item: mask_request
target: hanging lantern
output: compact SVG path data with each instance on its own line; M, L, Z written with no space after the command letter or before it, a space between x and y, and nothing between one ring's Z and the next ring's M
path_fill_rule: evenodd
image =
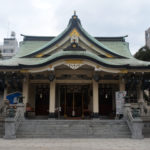
M106 92L105 97L106 100L108 98L108 94Z
M55 75L54 74L50 74L49 76L49 80L52 81L55 79Z
M43 96L41 92L40 95L41 100Z
M93 78L97 83L100 79L100 76L98 74L94 74L93 77Z

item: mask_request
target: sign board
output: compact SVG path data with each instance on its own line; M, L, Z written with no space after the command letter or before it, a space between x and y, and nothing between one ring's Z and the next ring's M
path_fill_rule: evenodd
M11 105L12 104L17 104L18 102L18 97L22 95L20 92L14 92L16 93L12 93L6 96L6 99L8 99Z
M123 114L123 108L125 100L126 92L127 91L117 91L115 95L116 101L116 114Z

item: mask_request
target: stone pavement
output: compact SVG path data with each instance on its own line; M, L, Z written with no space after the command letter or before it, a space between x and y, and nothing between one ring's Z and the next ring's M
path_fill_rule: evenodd
M150 150L150 138L149 138L142 140L124 139L37 139L33 138L35 139L22 139L8 140L0 139L0 150Z

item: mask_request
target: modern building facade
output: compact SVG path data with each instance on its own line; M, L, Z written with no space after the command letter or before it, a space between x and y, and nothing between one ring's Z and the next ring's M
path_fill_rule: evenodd
M11 36L10 38L4 38L3 45L2 44L1 54L3 59L9 59L13 57L14 55L15 57L15 55L18 50L18 42L15 36L15 32L13 32L12 31Z
M0 44L0 59L1 57L2 47L3 47L1 43Z
M145 32L145 37L146 45L149 49L150 47L150 28L148 28Z
M20 48L15 57L11 59L0 61L0 69L1 83L4 87L4 99L10 93L17 91L21 91L24 98L23 101L26 106L32 108L33 116L46 116L50 118L78 119L97 118L103 116L111 118L115 118L117 110L116 109L116 92L126 91L127 95L127 100L130 100L131 103L135 103L144 101L143 96L143 88L149 88L149 81L150 63L138 60L133 57L130 52L128 43L125 41L125 37L93 37L84 30L80 20L75 13L70 20L68 25L64 31L59 35L55 37L43 37L23 35L24 38L20 45Z

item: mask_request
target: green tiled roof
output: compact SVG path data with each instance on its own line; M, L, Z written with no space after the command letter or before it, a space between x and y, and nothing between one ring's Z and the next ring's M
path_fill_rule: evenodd
M41 39L45 37L39 37L36 42L36 37L32 36L28 36L28 38L23 39L27 39L20 43L20 49L17 53L16 56L11 59L7 60L0 61L0 67L14 66L18 67L22 66L26 68L31 66L35 67L39 65L44 65L48 63L53 62L59 59L64 59L69 57L70 58L81 58L91 60L102 65L107 66L117 67L119 68L127 66L138 67L148 67L149 69L150 62L146 62L138 60L133 57L130 52L129 47L127 42L125 42L124 37L116 37L113 39L112 37L104 38L95 38L88 34L82 27L79 18L73 19L78 16L73 16L69 23L67 27L61 34L56 37L52 37L49 41ZM71 32L75 27L80 33L82 37L86 38L88 42L92 45L97 46L97 48L100 52L103 51L107 54L112 56L116 56L113 58L104 58L99 56L94 53L88 51L79 51L73 50L63 51L61 50L56 52L49 56L41 58L35 58L35 55L36 56L44 51L49 50L50 46L54 46L55 44L59 44L59 40L60 41ZM44 38L49 40L49 37Z
M14 58L9 60L0 61L0 66L15 66L24 65L28 66L37 65L41 65L49 61L53 60L62 56L66 56L68 55L73 57L74 56L86 56L95 60L98 62L103 63L107 65L116 66L124 65L135 66L149 66L150 64L150 62L146 62L142 61L132 58L127 59L117 58L116 59L110 58L102 58L90 52L84 51L76 52L78 51L61 51L59 52L54 54L54 55L44 58Z
M128 51L122 53L122 51L123 51L127 49L122 49L123 45L122 47L119 47L117 41L114 45L114 47L110 46L108 46L105 44L104 44L95 38L93 37L84 30L81 25L80 21L77 16L74 16L70 19L68 26L67 27L62 33L55 37L53 39L46 43L42 42L42 45L38 39L38 43L36 43L35 40L33 44L35 44L38 46L32 46L32 43L31 43L28 41L26 42L28 42L26 46L27 46L27 50L26 50L24 45L22 45L21 46L20 51L22 51L23 52L19 52L17 55L17 57L28 57L33 56L39 54L44 51L45 51L51 46L56 45L54 44L59 44L59 40L60 41L72 31L72 29L76 28L80 34L80 35L85 37L90 43L90 44L94 45L98 48L99 48L100 53L102 50L103 52L108 54L108 55L120 57L131 57L131 55L127 52L130 50L127 50ZM124 42L122 42L122 45L126 43ZM23 50L22 50L22 46L23 46ZM25 40L24 43L22 44L25 44ZM75 17L75 19L73 18ZM29 46L31 45L31 47ZM116 48L117 46L117 50Z
M101 41L102 44L109 48L113 51L117 53L119 53L123 56L127 57L128 58L132 58L133 57L129 49L129 46L127 42L113 41Z
M83 32L84 32L86 36L94 42L101 47L102 47L108 50L109 52L114 53L123 57L129 57L129 54L131 58L131 56L128 52L129 50L128 48L127 52L124 52L122 53L122 51L126 50L125 49L121 49L121 46L119 49L118 45L119 46L118 42L117 44L118 40L117 42L113 41L114 42L113 45L115 46L110 46L111 45L110 44L105 45L107 44L103 44L104 42L99 41L95 38L93 37L83 29L81 25L79 23L80 28L82 31ZM122 45L126 43L124 42L119 43ZM117 49L114 48L118 47L117 48ZM125 54L124 56L123 53ZM110 45L108 46L106 45ZM124 45L123 47L125 47Z
M32 53L36 50L34 49L39 49L40 47L44 47L43 46L48 44L50 42L48 41L23 41L20 46L20 50L18 52L15 57L22 57L27 54ZM106 47L111 48L112 51L117 53L121 53L122 55L127 57L129 58L133 57L132 56L128 47L128 43L124 42L114 41L102 41L101 43Z
M33 53L35 53L42 50L42 49L46 49L45 48L53 43L62 37L62 35L64 35L70 27L72 25L68 25L66 29L60 34L51 40L42 44L39 46L37 46L39 41L35 43L32 43L36 45L34 49L32 48L32 44L31 43L27 43L27 48L29 44L31 47L31 49L26 51L26 50L25 48L24 53L23 51L21 55L17 54L17 57L24 57L29 55ZM20 45L20 51L22 49ZM33 42L32 40L31 42Z
M21 42L19 50L16 55L15 57L22 57L28 54L32 53L36 50L42 47L48 43L50 41L25 41Z

